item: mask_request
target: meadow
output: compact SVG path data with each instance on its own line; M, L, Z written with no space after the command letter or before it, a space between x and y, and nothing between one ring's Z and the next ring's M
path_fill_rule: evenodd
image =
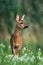
M43 65L43 0L0 0L0 65ZM23 39L23 41L24 39L23 44L21 52L20 57L13 56L11 50L10 41L8 40L11 35L13 32L15 28L16 22L16 17L17 13L20 17L21 19L22 15L24 15L25 13L24 23L28 24L28 26L29 26L27 30L22 31L21 34L23 33L23 37L25 37Z
M11 52L11 48L10 43L9 41L0 41L0 65L43 65L43 50L41 48L37 48L37 46L35 44L34 46L32 42L30 42L30 44L26 45L28 44L23 43L22 51L21 52L20 57L18 57L18 58L14 56L14 58Z

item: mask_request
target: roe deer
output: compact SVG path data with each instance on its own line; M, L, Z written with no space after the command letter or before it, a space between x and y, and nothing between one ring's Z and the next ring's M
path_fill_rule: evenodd
M12 54L15 55L19 55L20 52L22 48L22 42L23 38L22 40L21 30L26 28L29 27L25 24L24 24L23 20L25 15L23 15L20 19L19 15L16 15L16 25L14 33L11 37L10 41L11 43Z

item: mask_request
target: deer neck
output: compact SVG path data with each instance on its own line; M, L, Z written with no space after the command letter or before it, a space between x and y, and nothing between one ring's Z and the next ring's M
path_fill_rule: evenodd
M15 33L14 31L14 36L18 36L17 37L21 35L21 30L16 24Z

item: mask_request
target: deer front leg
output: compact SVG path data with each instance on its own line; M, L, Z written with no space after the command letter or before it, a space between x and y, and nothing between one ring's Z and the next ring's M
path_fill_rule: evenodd
M22 46L22 44L20 44L18 48L18 54L20 57Z
M19 52L18 47L18 46L13 45L12 52L13 50L13 54L14 56L18 55L19 57L18 50Z
M15 57L16 53L16 50L14 48L13 50L13 54Z

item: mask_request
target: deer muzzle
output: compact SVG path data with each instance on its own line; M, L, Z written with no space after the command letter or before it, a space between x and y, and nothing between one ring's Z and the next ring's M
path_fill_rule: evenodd
M24 29L29 27L28 26L28 25L25 25Z

